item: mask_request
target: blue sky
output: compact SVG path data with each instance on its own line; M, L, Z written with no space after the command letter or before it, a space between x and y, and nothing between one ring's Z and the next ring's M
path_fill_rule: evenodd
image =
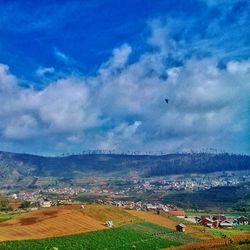
M250 93L250 2L242 0L172 0L160 1L132 0L124 1L116 0L92 1L2 1L0 5L0 111L0 150L46 154L57 154L67 152L79 152L90 149L98 149L113 150L117 152L130 150L160 152L175 152L213 148L224 151L250 154ZM166 97L170 100L168 106L163 102Z

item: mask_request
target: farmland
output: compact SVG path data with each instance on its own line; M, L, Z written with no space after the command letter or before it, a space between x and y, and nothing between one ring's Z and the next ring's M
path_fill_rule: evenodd
M2 212L4 213L0 213L0 222L6 221L16 217L21 213L9 212Z
M149 223L141 222L136 222L131 224L126 225L108 230L103 230L95 232L74 235L62 237L50 238L39 240L18 241L6 242L1 243L0 248L5 250L10 249L22 250L23 249L28 250L35 249L39 250L50 249L56 247L61 250L66 249L132 249L143 249L148 250L165 248L178 246L184 243L194 241L194 239L184 234L178 233L170 229Z
M92 231L105 229L104 223L108 220L112 220L115 226L118 226L137 221L141 220L140 219L128 213L123 209L112 206L90 205L85 206L83 210L78 204L73 206L57 207L52 207L26 213L12 219L11 218L12 214L4 214L0 217L3 221L0 225L0 241L9 240L35 239L73 234Z
M232 248L235 246L240 242L242 242L249 239L250 237L250 233L247 234L237 235L230 236L232 237L228 238L230 237L217 237L209 240L191 243L178 247L175 249L181 250L206 249L219 249L223 248L223 250L225 246L228 246L228 249L242 249L240 248ZM233 244L230 247L231 242L230 242L231 240Z
M5 221L0 224L0 241L7 240L33 239L57 236L92 231L104 229L105 227L102 222L83 214L79 206L70 206L68 207L62 207L58 208L56 207L44 209L23 214L15 218Z
M86 204L84 206L78 205L70 205L58 207L43 208L36 211L28 212L19 215L12 218L3 218L4 221L0 223L0 242L0 249L28 249L53 249L54 246L60 250L65 249L158 249L172 248L182 249L205 248L224 247L229 240L233 240L233 244L246 239L250 237L249 226L247 225L228 230L226 229L212 229L190 223L184 223L187 225L185 233L176 232L175 226L184 220L165 213L159 215L155 214L157 213L125 209L110 205ZM112 220L114 224L114 228L108 228L103 224L108 220Z
M142 212L144 211L129 210L128 212L133 215L139 217L139 218L150 222L156 224L167 227L173 229L175 229L175 227L177 223L172 220L169 219L161 216L155 215L157 214Z
M91 204L84 207L83 214L100 221L104 223L108 220L112 220L115 226L119 226L133 222L140 220L140 218L129 213L129 211L124 209L109 205L101 205Z

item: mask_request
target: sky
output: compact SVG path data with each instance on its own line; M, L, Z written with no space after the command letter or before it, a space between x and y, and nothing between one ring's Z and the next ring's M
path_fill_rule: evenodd
M134 0L36 1L0 1L0 150L48 155L56 155L64 153L75 153L96 149L117 152L135 151L157 153L162 152L167 153L216 150L222 152L250 154L250 0ZM170 102L165 102L166 97Z

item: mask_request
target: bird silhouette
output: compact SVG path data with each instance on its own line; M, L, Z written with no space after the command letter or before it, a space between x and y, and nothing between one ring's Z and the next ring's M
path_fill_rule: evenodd
M167 99L165 99L165 102L168 103L170 101Z

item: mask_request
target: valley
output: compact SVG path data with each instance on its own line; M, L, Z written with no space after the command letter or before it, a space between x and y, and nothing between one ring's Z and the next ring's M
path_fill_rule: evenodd
M149 249L165 249L169 248L174 249L203 249L204 245L208 249L216 249L220 247L238 244L246 245L250 234L250 228L245 227L245 231L236 228L232 229L216 229L221 234L215 233L215 229L202 226L203 225L189 223L183 219L172 216L167 213L158 214L152 211L140 211L109 205L100 205L92 203L86 203L83 205L67 205L58 207L42 208L35 211L22 213L15 218L0 223L0 249L15 249L19 250L34 249L58 249L62 250L71 249L98 249L102 248L113 249ZM186 224L186 228L185 232L176 232L176 225L181 222ZM113 226L109 228L105 223L107 220L112 221ZM224 234L227 235L224 239Z

